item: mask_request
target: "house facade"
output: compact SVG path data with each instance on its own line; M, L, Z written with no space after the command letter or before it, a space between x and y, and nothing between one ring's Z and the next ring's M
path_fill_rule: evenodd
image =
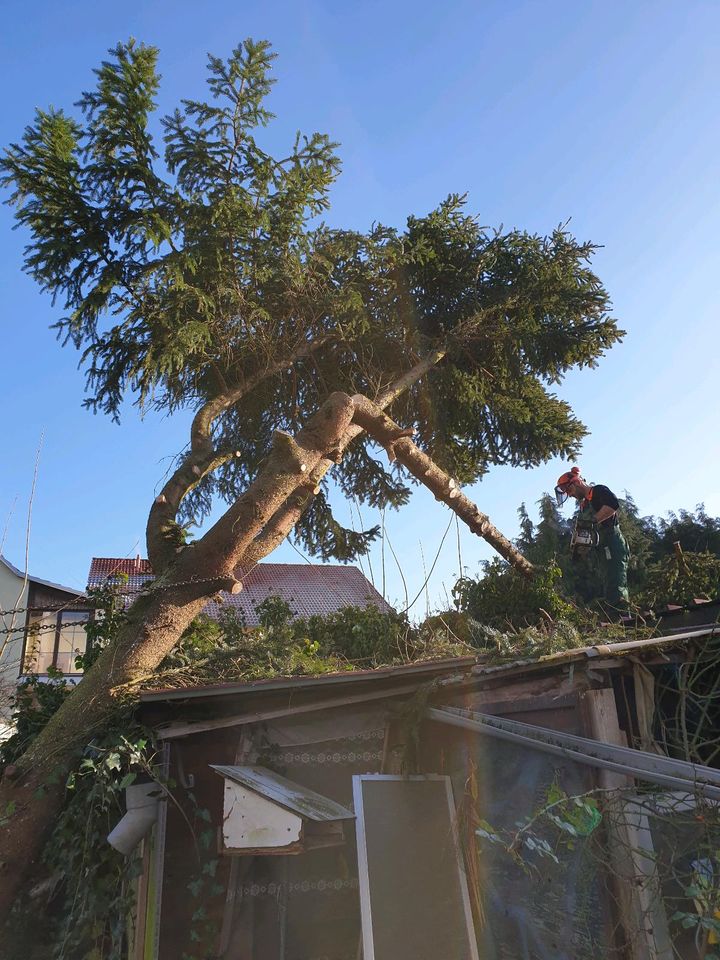
M92 615L84 595L73 588L52 582L22 571L0 555L0 608L2 612L0 650L0 722L6 734L9 717L9 702L16 689L19 677L31 672L46 678L54 668L71 677L80 675L75 666L75 658L85 650L86 638L85 625Z

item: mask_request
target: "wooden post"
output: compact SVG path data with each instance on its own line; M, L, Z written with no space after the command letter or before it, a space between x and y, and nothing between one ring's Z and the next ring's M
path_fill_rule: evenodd
M129 954L132 960L144 960L145 954L148 905L148 895L150 884L150 873L152 866L151 846L154 842L154 837L147 837L142 840L142 870L137 880L136 897L136 920L131 942ZM153 827L153 835L156 831L156 827Z
M639 816L633 803L627 803L621 794L634 786L634 779L612 771L600 770L596 773L600 788L618 792L615 796L611 794L606 805L610 816L605 818L613 886L619 916L625 935L627 960L673 960L673 953L656 865L648 852L650 833L646 815ZM619 725L614 692L612 687L585 691L581 700L588 735L597 741L627 747L627 738Z
M238 915L238 906L242 906L240 892L244 881L251 876L256 857L231 857L222 922L218 944L218 956L223 957L232 955L247 960L253 956L254 932L254 900L247 897L246 910L243 916ZM257 740L259 733L256 727L250 726L242 728L235 754L235 764L245 764L255 762L257 755Z

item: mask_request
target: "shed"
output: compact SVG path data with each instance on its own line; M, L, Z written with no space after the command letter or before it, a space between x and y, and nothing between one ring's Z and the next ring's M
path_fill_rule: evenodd
M461 854L459 891L467 890L474 955L511 960L550 956L555 960L695 958L672 919L682 897L659 870L652 845L670 843L674 821L663 813L700 803L706 812L720 804L720 772L673 756L660 730L671 723L678 704L677 680L705 656L718 656L715 630L709 628L646 640L588 646L540 658L495 665L479 657L397 666L376 670L169 690L148 690L142 693L142 717L162 741L165 774L178 784L173 804L164 804L151 841L145 844L135 959L175 960L192 936L208 937L202 948L226 960L318 960L355 960L361 951L380 960L382 936L365 922L361 903L379 895L367 870L366 821L356 823L358 784L384 778L392 791L394 817L381 828L396 838L392 875L429 869L437 849L429 829L402 840L402 824L411 821L406 777L447 782ZM344 843L295 851L291 857L256 849L254 856L233 856L223 835L227 784L251 788L290 814L289 790L323 798L344 809ZM617 817L604 816L588 843L577 842L557 864L550 856L522 871L503 845L486 841L494 833L523 830L556 791L569 798L601 792L618 798ZM199 813L212 830L206 855L215 885L203 889L203 932L194 927L199 901L187 892L198 871L186 825ZM683 836L682 869L706 869L694 838ZM391 900L402 897L413 886L396 882ZM402 935L394 934L397 960L405 958ZM436 899L446 898L449 885L437 879ZM414 960L423 960L416 946L430 940L414 936ZM463 905L441 916L468 917ZM392 925L397 916L391 911L383 920Z

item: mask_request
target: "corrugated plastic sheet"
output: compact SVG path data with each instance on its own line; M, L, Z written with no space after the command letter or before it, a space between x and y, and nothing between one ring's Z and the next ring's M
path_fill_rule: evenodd
M221 593L222 601L210 601L203 612L210 617L218 618L223 610L232 609L250 626L258 626L259 620L255 608L269 596L279 596L287 602L295 617L302 618L333 613L346 606L373 606L385 612L392 609L358 568L351 566L316 564L290 564L260 563L245 574L240 571L236 574L243 583L243 590L237 595ZM129 598L154 578L148 561L141 558L130 560L111 558L93 558L88 579L88 588L98 587L116 577L123 577L120 588Z

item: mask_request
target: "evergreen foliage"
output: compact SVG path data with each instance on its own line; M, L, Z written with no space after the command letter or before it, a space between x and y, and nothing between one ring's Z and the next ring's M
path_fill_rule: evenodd
M643 603L649 606L662 605L669 602L685 606L696 599L714 600L720 598L720 557L707 551L695 553L672 554L664 557L650 568L641 597Z
M208 100L185 99L169 116L157 117L158 50L134 40L118 44L96 72L96 85L80 97L77 111L39 110L20 141L8 147L0 161L0 179L9 191L17 222L29 231L24 268L59 305L58 335L79 349L87 376L87 406L118 419L126 397L145 409L194 409L242 390L242 401L228 404L214 423L214 449L237 454L198 481L184 502L180 523L203 520L216 496L232 503L255 475L276 429L294 430L334 390L374 396L434 348L445 351L444 360L393 406L394 414L404 426L416 428L422 447L463 484L478 479L494 464L535 465L553 456L575 454L586 429L552 390L570 369L590 366L623 335L608 315L609 297L591 267L594 245L574 239L562 225L544 237L517 230L488 230L466 212L464 198L452 194L426 216L410 216L404 228L375 225L365 233L331 227L322 222L340 166L335 144L324 134L297 135L281 157L265 148L274 55L267 42L247 39L225 59L208 58ZM407 484L375 458L366 438L357 440L333 475L345 494L369 505L399 507L410 496ZM354 533L335 521L324 489L297 528L297 537L316 555L348 560L365 550L378 529Z
M499 558L483 563L483 577L459 579L453 590L453 595L461 610L465 611L480 626L507 630L535 624L544 618L550 620L573 618L573 608L559 593L556 585L561 573L560 568L551 564L544 568L538 566L536 576L530 582L518 574L509 564Z
M652 557L658 559L672 551L674 544L678 542L684 552L702 553L707 552L720 557L720 518L713 518L707 514L703 503L697 505L694 511L680 509L677 513L671 512L664 518L646 517L645 525L652 544Z
M406 617L392 611L384 612L370 606L363 608L349 606L327 615L293 619L291 608L281 597L270 596L257 607L260 627L250 628L230 609L218 622L201 616L192 625L176 648L165 660L154 677L148 681L148 686L181 686L232 680L238 681L276 676L315 675L333 671L361 669L469 653L471 648L439 625L420 628L410 623Z

